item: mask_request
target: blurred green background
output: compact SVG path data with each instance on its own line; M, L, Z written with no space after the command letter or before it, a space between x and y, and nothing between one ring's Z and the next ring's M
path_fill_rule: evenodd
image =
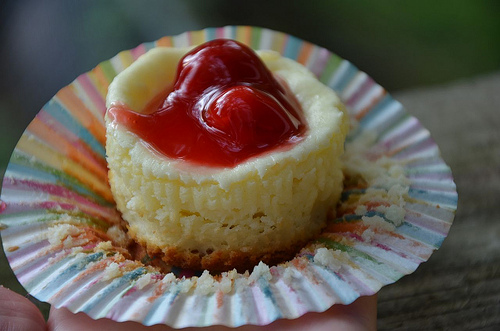
M281 1L263 0L241 1L219 0L155 0L135 1L131 0L85 1L37 0L4 0L1 5L0 22L0 169L4 169L21 133L41 107L61 88L83 73L122 50L132 48L143 42L155 40L165 35L175 35L185 31L225 25L254 25L285 32L327 48L342 57L349 60L391 92L399 90L442 83L494 71L500 70L500 1L376 1L364 0L342 1L323 0L311 1Z
M156 40L165 35L175 35L185 31L227 25L254 25L285 32L322 46L349 60L391 92L449 82L500 70L500 1L376 1L370 0L336 1L321 0L313 1L281 1L263 0L241 1L219 0L144 0L74 1L52 0L2 0L0 11L0 179L4 172L11 153L23 131L42 106L61 88L83 73L122 50L132 48L143 42ZM22 291L9 269L2 254L0 258L0 284Z

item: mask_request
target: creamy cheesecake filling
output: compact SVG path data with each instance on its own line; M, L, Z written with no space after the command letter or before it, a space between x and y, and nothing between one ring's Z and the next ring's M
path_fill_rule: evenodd
M222 269L240 266L238 261L273 261L273 256L280 258L291 256L304 244L319 232L324 225L328 211L335 206L342 189L342 172L339 158L343 151L343 144L348 128L347 116L339 99L333 91L319 82L307 69L295 62L270 51L259 51L258 54L272 73L284 81L301 106L309 129L301 141L285 148L277 148L232 167L222 168L194 164L181 159L169 158L153 150L142 140L110 116L106 116L107 126L107 150L111 186L117 205L128 225L130 235L147 248L150 253L163 255L166 262L192 268ZM120 105L137 112L143 111L152 100L173 83L177 64L188 49L157 48L150 51L117 76L110 86L107 99L108 107Z

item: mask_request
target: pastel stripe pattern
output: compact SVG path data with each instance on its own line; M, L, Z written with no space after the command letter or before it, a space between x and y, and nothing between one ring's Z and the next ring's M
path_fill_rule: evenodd
M379 85L349 62L323 48L289 35L263 28L244 26L226 26L168 36L121 53L79 77L55 95L41 110L25 131L14 151L4 177L0 205L0 227L4 248L11 267L19 280L31 295L56 307L66 307L74 312L83 311L93 318L107 317L119 321L138 321L145 325L164 324L177 328L193 326L225 325L233 327L249 324L266 325L280 318L295 318L312 311L322 312L335 304L349 304L361 296L372 295L381 288L415 271L419 264L426 261L445 239L452 224L458 199L451 171L441 158L439 150L427 130ZM317 243L342 253L349 258L340 268L331 268L314 263L312 254L304 252L285 266L271 266L272 279L262 277L249 284L240 278L235 279L232 292L203 294L195 291L184 292L177 283L168 287L161 281L164 275L152 272L136 261L117 260L115 255L92 251L92 247L101 241L109 240L106 230L120 222L107 181L107 169L104 146L105 140L104 116L107 87L115 76L148 50L155 47L182 47L196 44L215 38L234 38L256 49L274 50L305 65L324 83L336 91L345 103L351 115L359 124L350 134L346 144L353 144L367 131L374 132L376 136L370 149L404 164L405 174L411 181L404 222L393 231L379 231L370 242L357 234L364 223L359 215L345 215L342 220L329 226ZM92 235L92 242L77 252L50 243L49 230L54 225L64 223L69 220ZM115 264L128 271L116 278L107 279L105 270ZM152 278L147 284L139 286L139 282L145 275Z

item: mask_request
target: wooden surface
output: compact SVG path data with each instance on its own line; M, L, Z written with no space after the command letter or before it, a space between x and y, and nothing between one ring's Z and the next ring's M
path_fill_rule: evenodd
M394 94L410 113L417 117L430 132L440 148L443 158L452 169L459 196L457 215L448 236L439 250L414 273L379 291L378 316L378 326L380 330L500 330L500 73L442 87L415 90Z
M414 273L379 291L378 326L380 330L472 330L476 329L500 330L500 73L492 75L446 86L415 90L394 94L395 98L403 103L408 111L415 116L429 129L440 148L444 159L452 169L459 194L458 212L448 237L438 251ZM22 291L6 264L2 251L0 257L0 284ZM43 305L42 310L48 307Z

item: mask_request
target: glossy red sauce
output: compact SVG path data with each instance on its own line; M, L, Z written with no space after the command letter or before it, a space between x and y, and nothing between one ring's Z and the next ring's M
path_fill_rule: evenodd
M286 86L278 81L255 53L248 47L232 40L218 39L201 45L184 56L179 63L176 78L170 91L166 91L141 114L117 105L110 108L109 115L114 120L125 126L159 152L167 157L187 160L196 164L219 167L232 167L252 157L280 147L285 147L297 142L303 136L306 126L300 106Z

